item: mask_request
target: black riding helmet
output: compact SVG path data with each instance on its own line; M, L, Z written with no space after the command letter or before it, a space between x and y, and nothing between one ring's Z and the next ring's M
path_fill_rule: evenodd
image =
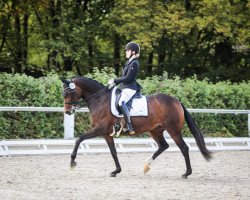
M140 53L140 47L137 43L133 42L130 42L126 45L125 50L129 50L137 52L136 53L136 54Z

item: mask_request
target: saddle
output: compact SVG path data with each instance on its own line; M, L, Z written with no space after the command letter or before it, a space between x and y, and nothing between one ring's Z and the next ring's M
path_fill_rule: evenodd
M122 92L118 87L115 92L115 107L119 113L119 115L122 115L122 111L120 109L119 104L118 104L121 97ZM131 110L133 101L135 99L139 99L143 97L140 90L136 92L126 104L127 106L129 111Z
M139 92L141 91L138 91L131 99L127 104L126 104L129 110L131 118L133 116L148 116L148 105L146 97ZM120 107L119 109L118 103L121 96L121 90L119 89L115 86L114 88L113 86L111 97L111 113L115 116L119 118L124 117L121 114Z
M146 98L144 95L143 96L139 90L126 104L129 110L131 118L133 116L141 117L139 116L148 116L148 103ZM124 129L122 123L121 125L120 120L123 116L119 107L118 103L121 96L121 92L123 92L115 86L112 90L111 99L111 113L115 116L117 117L117 121L115 123L113 127L113 131L110 135L110 136L114 136L116 134L117 138L118 137L123 129Z

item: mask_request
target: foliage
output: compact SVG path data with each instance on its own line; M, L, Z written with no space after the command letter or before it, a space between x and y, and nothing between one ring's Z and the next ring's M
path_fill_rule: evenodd
M239 109L249 109L250 105L249 99L250 93L250 82L232 83L228 81L220 82L213 84L206 80L199 81L196 76L183 80L176 76L172 79L168 78L168 74L164 72L163 76L154 76L138 80L144 88L142 92L146 95L157 93L163 93L168 94L177 98L188 108L196 108ZM0 106L24 106L63 107L63 99L61 95L62 85L58 75L54 73L42 78L34 78L27 75L0 73ZM19 138L59 138L63 137L63 113L7 112L0 112L0 139ZM247 115L217 114L203 114L197 113L192 115L200 128L206 136L247 136ZM76 113L75 136L79 135L90 129L89 113ZM92 74L86 75L97 80L105 85L109 79L115 77L114 71L107 68L103 70L94 69ZM190 136L190 132L185 125L184 132L184 136Z
M61 84L60 80L58 76L54 74L47 77L36 79L29 76L16 74L14 75L3 73L0 76L0 106L33 106L37 107L41 106L46 107L62 107L63 103L61 93ZM0 130L1 134L0 138L58 138L63 136L63 113L50 113L20 112L0 112Z
M70 0L66 1L56 0L31 1L3 0L0 4L0 71L23 73L38 77L45 75L52 71L62 74L69 72L80 75L91 73L95 67L102 69L106 67L114 69L117 76L119 71L118 67L124 63L123 54L124 47L127 42L132 40L141 43L141 78L157 75L163 75L166 71L171 79L176 76L186 78L196 75L199 80L206 78L211 81L216 82L224 80L230 80L234 82L240 82L248 79L249 69L249 1L243 0L190 0L191 6L185 6L183 0L165 2L152 0L135 0L117 1L113 0L91 1Z

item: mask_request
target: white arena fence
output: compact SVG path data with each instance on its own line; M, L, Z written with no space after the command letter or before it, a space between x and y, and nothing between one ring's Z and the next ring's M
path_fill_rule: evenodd
M23 155L37 155L60 154L71 154L76 140L71 139L69 140L61 139L53 140L49 139L45 140L12 140L0 141L0 156ZM138 152L155 152L157 149L157 144L153 139L149 138L133 138L129 139L121 138L116 138L115 141L117 152L123 153ZM204 138L208 149L213 151L240 150L250 150L250 138ZM100 153L108 153L110 152L105 140L103 139L91 139L83 141L80 145L78 152L79 154ZM194 138L184 138L191 151L199 151L197 146ZM166 138L166 140L170 146L166 151L180 151L172 139Z
M67 154L71 153L75 142L74 137L74 115L68 115L64 114L64 139L60 139L24 140L4 140L0 141L0 156L21 155ZM209 150L250 150L250 137L244 138L204 138ZM157 148L157 144L151 139L128 139L116 138L115 141L118 152L154 152ZM90 139L82 142L79 148L79 153L102 153L109 152L108 146L106 144L105 140L101 139ZM250 135L250 110L237 110L215 109L186 109L190 112L193 113L236 114L234 115L243 114L248 114L248 134ZM59 107L0 107L0 111L11 111L16 112L20 111L39 112L63 112L63 108ZM191 151L195 151L198 150L194 138L184 138ZM174 143L172 139L166 137L167 142L171 145L167 151L179 151L178 147ZM88 108L82 108L76 112L89 112Z

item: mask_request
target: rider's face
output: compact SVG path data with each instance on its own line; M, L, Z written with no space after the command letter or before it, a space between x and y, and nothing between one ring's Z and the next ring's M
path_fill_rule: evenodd
M126 50L126 58L130 58L130 57L132 53L132 51L130 50Z

